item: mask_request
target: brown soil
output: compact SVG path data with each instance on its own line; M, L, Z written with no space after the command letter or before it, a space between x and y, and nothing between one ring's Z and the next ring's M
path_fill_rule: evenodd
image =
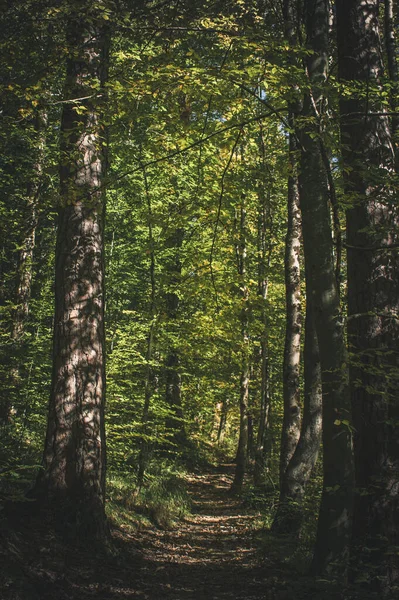
M217 473L192 476L189 480L189 492L192 498L192 515L181 524L178 529L171 531L159 531L153 530L144 532L141 539L144 556L143 572L149 574L145 578L144 592L149 599L198 600L252 600L265 599L270 573L261 560L256 546L254 522L260 516L252 511L243 510L242 503L228 494L232 477L230 473L231 469L225 469L226 473Z

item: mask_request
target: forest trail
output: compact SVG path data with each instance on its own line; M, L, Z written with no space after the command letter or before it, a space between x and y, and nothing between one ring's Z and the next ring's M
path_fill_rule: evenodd
M316 581L302 576L291 561L286 562L291 551L275 552L276 539L266 532L260 533L261 522L259 513L243 505L242 500L229 494L234 472L234 465L223 465L217 469L200 474L190 474L187 478L188 492L191 498L191 512L172 529L160 529L155 526L129 529L116 526L112 528L112 544L108 552L97 551L95 545L83 548L62 543L45 521L39 517L31 519L21 518L0 529L0 600L266 600L338 600L356 597L344 595L340 588L334 592Z
M220 467L218 472L199 475L191 475L188 480L188 489L192 502L192 513L173 531L147 530L142 533L141 545L144 556L143 572L146 584L143 590L145 597L151 600L165 599L174 600L265 600L276 596L267 594L267 590L270 585L270 572L266 565L261 563L255 538L256 530L254 526L259 515L254 511L244 509L240 500L228 494L233 475L232 466Z

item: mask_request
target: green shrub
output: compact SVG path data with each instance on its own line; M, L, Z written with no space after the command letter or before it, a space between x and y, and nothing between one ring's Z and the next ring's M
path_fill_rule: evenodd
M120 526L128 526L137 528L141 526L149 526L151 523L162 529L167 529L173 527L177 521L181 519L190 512L190 499L187 491L183 473L164 468L163 472L152 473L147 476L144 484L139 490L135 477L131 475L110 475L108 483L108 501L107 508L111 521Z

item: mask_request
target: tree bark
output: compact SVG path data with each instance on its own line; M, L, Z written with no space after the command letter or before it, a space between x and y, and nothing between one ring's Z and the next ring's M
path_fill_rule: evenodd
M304 398L304 407L301 434L293 456L290 461L283 476L280 493L279 506L271 529L278 533L284 533L299 534L302 523L303 510L302 509L306 488L317 459L321 442L322 426L322 393L321 374L318 344L311 299L308 298L306 308L304 354L304 377L305 381Z
M394 168L394 157L388 120L379 96L379 77L382 72L378 18L379 1L371 0L366 4L353 0L338 0L337 5L337 22L340 80L349 89L353 88L351 96L342 96L340 102L342 147L346 193L352 202L347 214L348 278L348 340L351 352L350 378L353 411L356 488L352 548L353 576L369 577L369 584L387 594L399 583L399 566L396 550L399 546L399 405L397 391L398 378L399 306L399 255L396 247L399 241L399 212L390 181ZM365 98L364 89L370 90Z
M291 172L288 182L288 221L285 245L285 274L286 296L286 327L283 370L283 387L284 409L280 455L280 482L282 482L286 468L293 455L300 436L301 417L299 380L300 360L301 318L300 269L300 250L301 222L299 204L298 178L296 160L296 154L297 147L295 134L290 133L290 166ZM292 112L290 118L291 127L295 126Z
M168 431L169 438L173 445L175 450L187 446L187 437L184 424L184 418L181 393L181 375L179 370L180 362L179 351L175 341L171 342L165 364L166 370L166 402L169 409L170 413L166 420L166 427ZM168 267L169 275L168 291L166 295L166 310L172 329L172 336L176 335L177 322L179 307L179 297L177 290L181 276L181 263L180 256L184 235L184 230L178 227L168 240L167 245L173 249L173 257Z
M262 328L260 353L261 367L260 413L255 452L254 471L254 483L257 487L263 484L270 459L270 416L271 408L270 385L269 349L268 334L267 301L269 282L269 271L272 246L267 237L268 231L271 239L270 224L270 197L262 192L258 221L258 292L262 302Z
M399 78L399 74L397 58L396 25L395 21L394 0L385 0L384 5L384 15L385 25L384 29L388 71L392 87L390 95L391 110L393 114L391 119L392 137L395 150L395 158L396 170L399 171L399 152L398 147L399 141L398 137L399 129L399 116L396 114L398 106Z
M105 133L101 123L101 108L96 91L106 80L108 37L101 11L88 5L78 17L71 10L67 24L67 41L69 52L66 71L65 99L85 98L77 107L75 101L64 103L61 124L60 204L56 251L55 282L55 312L53 342L53 370L47 432L43 460L43 470L38 476L36 494L56 510L58 520L65 524L67 532L81 537L102 538L106 532L104 505L105 483L105 441L104 418L105 383L104 322L104 267L103 244L106 157L105 150Z
M228 398L224 397L221 404L219 424L218 426L216 440L218 445L221 445L224 439L227 421L227 417L229 405L229 401Z
M245 200L243 197L240 209L240 222L239 241L237 251L239 281L241 294L242 306L240 314L242 345L242 367L240 379L240 426L238 446L236 457L236 466L234 479L231 487L231 491L237 494L241 493L246 472L249 434L248 427L248 409L250 372L249 355L248 318L248 290L246 282L246 256L247 252L246 243L246 217Z
M286 325L283 367L283 395L284 407L280 449L280 486L283 479L286 468L293 455L300 436L301 417L299 380L300 368L300 353L302 318L301 309L300 275L301 221L299 199L297 158L298 152L297 137L294 132L295 126L295 118L300 109L300 104L294 86L293 97L289 103L289 114L288 119L291 130L289 134L289 168L287 206L287 230L285 242L285 257L284 262L286 298ZM291 0L284 0L283 8L285 35L289 44L294 48L297 44L297 4ZM289 57L290 63L297 66L296 58Z
M338 289L336 283L330 210L328 204L328 189L318 137L323 104L322 87L326 79L328 64L328 45L329 13L328 0L306 0L305 5L308 46L312 53L307 60L307 71L312 89L305 97L303 115L312 118L300 132L301 153L300 182L300 200L302 219L307 288L314 311L316 331L318 340L322 375L323 403L323 489L312 570L317 573L338 571L342 576L348 559L351 524L353 478L350 422L350 403L347 367L346 349Z
M154 376L152 364L155 337L156 319L156 290L155 267L155 258L153 228L153 218L151 200L146 171L144 170L144 180L148 215L148 240L150 252L150 267L149 265L151 290L150 297L150 324L147 341L146 365L145 382L145 393L142 417L142 428L143 432L140 447L138 462L137 482L139 487L143 485L145 471L147 466L149 456L150 448L148 437L148 425L151 399L153 395L154 387Z

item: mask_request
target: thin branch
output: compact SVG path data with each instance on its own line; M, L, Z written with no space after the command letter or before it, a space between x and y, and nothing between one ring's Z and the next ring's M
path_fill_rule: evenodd
M96 97L96 98L100 98L104 95L102 94L92 94L87 96L78 98L62 100L47 103L51 105L64 104L75 103Z
M237 128L241 130L245 126L263 119L269 117L277 111L273 110L268 112L246 120L239 123L232 124L225 127L220 128L212 133L182 148L180 148L170 153L142 164L139 166L122 174L115 178L116 182L142 169L159 163L185 153L218 135ZM285 110L283 108L276 110Z
M215 247L217 235L217 231L220 220L221 209L224 192L224 188L225 178L231 163L240 138L242 131L241 128L234 143L227 163L225 167L222 175L221 184L221 188L219 196L217 215L215 225L211 248L209 259L210 272L211 276L212 285L215 291L216 305L217 310L219 310L218 301L218 295L215 280L213 266L213 258Z
M344 243L343 246L348 249L352 250L363 251L373 252L374 251L383 251L398 250L399 248L399 244L395 244L370 247L364 247L351 245Z
M286 128L289 128L289 124L287 120L280 114L281 110L285 111L288 109L285 107L282 109L277 109L266 100L260 97L255 91L241 83L231 78L228 79L234 84L238 86L239 88L248 93L255 98L262 104L268 108L269 108L272 114L275 114Z
M231 36L238 37L244 35L238 30L231 30L215 28L195 27L172 26L160 27L138 27L139 31L161 32L170 31L200 32L201 33L219 33ZM132 29L134 28L123 25L121 29ZM137 28L134 29L137 30Z
M212 103L214 95L212 93L209 98L203 128L201 135L201 138L204 138L208 124ZM196 194L199 194L202 157L202 144L199 147L199 152L197 172L197 187ZM220 74L227 61L229 55L231 51L233 45L233 41L230 41L230 43L224 54L220 65L218 70Z

